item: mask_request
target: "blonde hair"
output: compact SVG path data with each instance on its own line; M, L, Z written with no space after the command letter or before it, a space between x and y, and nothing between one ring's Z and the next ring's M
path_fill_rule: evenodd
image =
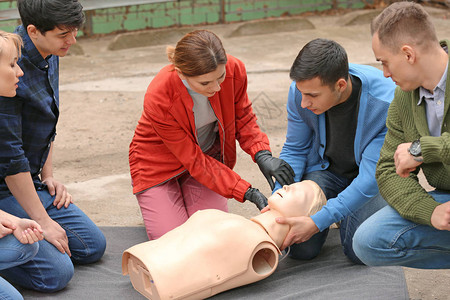
M21 55L21 48L23 47L23 43L22 38L18 35L14 33L11 33L0 30L0 41L3 40L7 42L11 42L16 47L19 58ZM0 55L2 54L3 48L3 46L0 42Z
M227 57L221 41L213 32L206 30L197 30L187 34L177 43L176 47L170 46L166 47L166 53L169 61L186 76L197 76L209 73L215 71L219 64L226 64L227 60Z
M311 180L304 180L309 182L313 187L314 197L314 201L307 215L309 216L313 215L319 211L325 204L326 206L327 201L326 197L319 185L315 182Z
M408 44L425 48L431 44L439 42L437 38L434 26L429 15L421 5L413 2L402 1L393 3L382 11L371 23L371 35L377 34L381 43L395 53L400 50L401 45Z

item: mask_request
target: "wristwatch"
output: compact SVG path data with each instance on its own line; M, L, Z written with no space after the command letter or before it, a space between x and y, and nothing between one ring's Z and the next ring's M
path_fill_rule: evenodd
M418 140L413 141L409 149L408 150L411 155L415 157L413 158L418 161L423 161L421 149L420 139L416 139Z

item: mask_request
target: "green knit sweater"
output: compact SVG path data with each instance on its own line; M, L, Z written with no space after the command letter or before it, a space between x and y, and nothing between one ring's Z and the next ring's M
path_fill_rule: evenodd
M387 125L388 131L386 135L384 144L381 150L376 172L376 176L380 192L386 201L404 218L420 224L431 225L431 216L435 207L439 205L426 191L419 183L417 175L419 168L407 178L403 178L397 175L393 157L398 145L402 143L411 142L420 138L422 153L424 161L420 166L429 184L437 189L450 192L450 69L447 74L444 115L440 138L431 136L430 135L427 123L424 100L418 107L419 89L405 93L397 86L394 98L389 108L387 119ZM440 44L450 46L450 40L445 40Z

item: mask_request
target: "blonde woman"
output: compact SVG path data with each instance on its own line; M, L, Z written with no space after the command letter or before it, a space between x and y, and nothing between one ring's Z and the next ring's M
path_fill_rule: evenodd
M38 251L39 247L38 241L43 239L42 230L38 223L32 220L19 218L0 210L0 270L8 269L27 262L33 258ZM12 97L15 96L18 82L23 73L17 63L20 53L22 45L22 40L18 35L0 31L0 96ZM19 292L10 284L4 279L0 277L0 299L23 299Z

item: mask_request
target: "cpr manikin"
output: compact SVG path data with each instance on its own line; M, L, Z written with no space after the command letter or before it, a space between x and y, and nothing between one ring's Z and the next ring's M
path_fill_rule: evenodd
M276 223L275 218L279 216L289 217L310 215L316 213L327 201L321 189L315 182L307 180L280 188L267 200L271 209L249 220L238 215L212 209L197 211L185 223L162 236L161 238L136 245L124 251L122 259L122 270L124 275L129 274L133 287L148 299L204 299L224 291L264 279L274 272L278 264L279 250L289 230L289 225Z

